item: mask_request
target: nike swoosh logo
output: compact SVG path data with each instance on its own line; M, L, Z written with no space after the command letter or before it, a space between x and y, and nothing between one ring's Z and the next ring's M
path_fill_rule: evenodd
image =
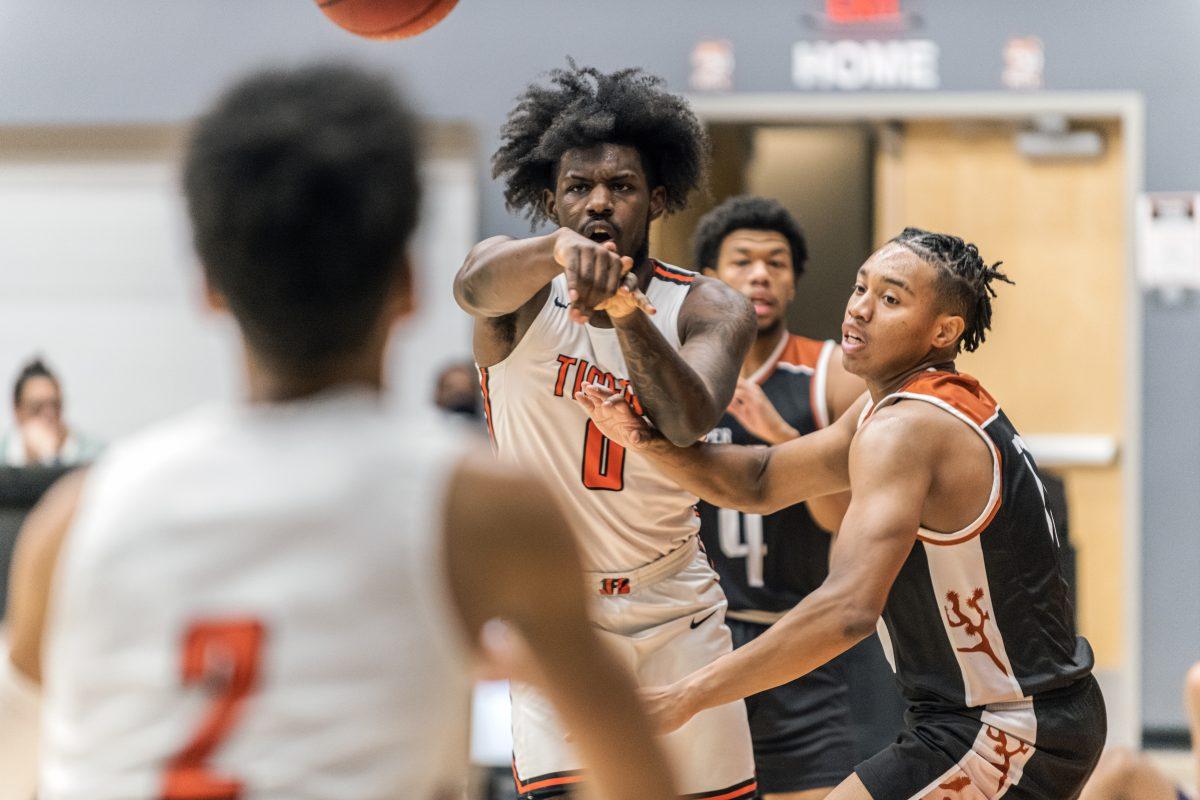
M717 613L717 611L714 611L702 618L698 621L694 619L691 621L690 626L691 629L696 629L706 621Z
M561 302L557 296L553 298L554 306L565 309L569 308L568 304Z

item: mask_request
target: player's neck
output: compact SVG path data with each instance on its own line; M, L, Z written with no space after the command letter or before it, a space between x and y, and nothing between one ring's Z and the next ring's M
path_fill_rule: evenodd
M253 404L282 403L299 400L339 387L358 387L381 392L384 388L381 351L339 357L333 364L297 374L295 370L281 370L265 364L248 351L245 358L247 381L247 399Z
M775 325L769 328L759 331L741 366L740 377L747 378L760 370L767 362L779 346L781 341L788 336L788 332L782 320Z
M955 363L953 358L943 353L935 353L928 356L918 364L897 374L880 378L870 378L866 380L873 404L877 403L885 397L899 391L917 375L928 370L933 369L940 371L955 371Z

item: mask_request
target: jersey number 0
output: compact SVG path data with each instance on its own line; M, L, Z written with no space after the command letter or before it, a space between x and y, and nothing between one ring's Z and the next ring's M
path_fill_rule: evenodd
M588 419L585 428L581 477L584 486L591 490L620 491L624 488L623 473L625 457L625 448L605 437L591 419Z

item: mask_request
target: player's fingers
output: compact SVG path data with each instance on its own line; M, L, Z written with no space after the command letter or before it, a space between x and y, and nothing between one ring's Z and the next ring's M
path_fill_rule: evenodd
M573 304L578 300L579 294L579 252L578 248L572 248L567 251L563 260L564 271L567 277L568 295L568 301Z
M595 277L595 252L591 247L580 248L579 257L578 284L579 292L577 303L590 309L597 302L592 299L594 292L593 286Z
M620 258L621 264L621 268L622 274L628 273L633 269L634 263L633 259L628 256L623 256Z
M598 384L590 383L584 383L582 387L584 392L599 402L607 400L614 392L607 387Z
M606 268L605 297L611 297L618 289L622 284L623 275L621 268L621 261L614 254L608 254Z

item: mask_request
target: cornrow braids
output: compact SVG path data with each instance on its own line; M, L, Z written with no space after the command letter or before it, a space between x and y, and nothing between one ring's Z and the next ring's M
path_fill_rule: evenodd
M665 90L662 79L632 67L607 74L591 67L580 67L569 57L568 68L551 70L548 85L530 84L518 99L501 130L501 145L492 157L493 179L505 178L505 197L508 210L524 212L534 226L546 220L542 191L554 189L559 161L566 150L619 143L637 148L651 184L665 187L667 213L684 208L690 191L703 186L709 149L706 132L684 99Z
M998 281L1013 285L1013 281L999 269L1003 261L989 265L982 259L976 246L952 235L937 233L910 226L892 241L906 247L928 263L938 267L937 291L953 310L963 317L966 326L958 344L959 351L974 352L984 341L992 320L992 299L998 295L991 282Z

